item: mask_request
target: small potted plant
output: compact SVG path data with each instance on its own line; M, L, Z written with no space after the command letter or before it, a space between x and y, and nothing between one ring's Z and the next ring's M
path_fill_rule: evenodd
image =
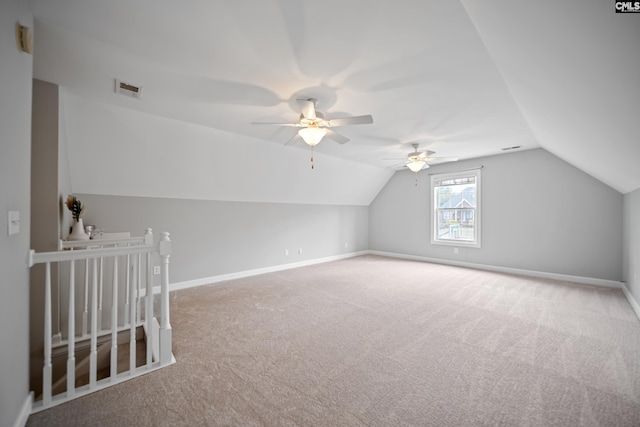
M74 196L73 195L69 195L66 201L67 208L71 211L73 218L72 230L67 239L68 241L75 240L88 240L90 236L84 231L83 221L83 217L85 213L86 207L82 205L81 201Z

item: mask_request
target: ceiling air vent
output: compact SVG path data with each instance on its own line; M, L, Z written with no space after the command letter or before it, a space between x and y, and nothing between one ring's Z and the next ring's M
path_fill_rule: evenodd
M115 79L115 92L121 94L131 97L136 98L140 98L142 94L142 87L133 84L127 83L117 79Z
M507 151L516 150L522 147L519 145L517 146L507 147L500 149L503 151Z

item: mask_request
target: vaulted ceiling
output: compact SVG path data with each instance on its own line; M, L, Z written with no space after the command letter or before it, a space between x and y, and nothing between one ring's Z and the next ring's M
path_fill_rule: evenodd
M36 19L34 77L61 85L63 132L68 148L74 191L215 199L265 200L286 202L368 204L415 142L441 156L464 159L503 153L503 147L544 148L623 193L640 188L640 138L636 122L640 104L640 87L635 80L640 68L640 14L615 14L614 3L598 0L532 1L464 0L325 1L319 3L305 0L181 1L154 0L93 2L78 0L29 0ZM316 168L310 171L310 148L302 143L284 147L296 128L251 125L253 121L297 122L300 99L317 98L317 109L330 118L371 114L375 123L335 129L351 140L343 146L326 139L314 149ZM175 170L169 181L159 172L137 187L126 180L137 173L135 161L123 162L132 152ZM114 93L114 78L143 87L142 98L135 99ZM105 180L106 165L117 166L122 180Z

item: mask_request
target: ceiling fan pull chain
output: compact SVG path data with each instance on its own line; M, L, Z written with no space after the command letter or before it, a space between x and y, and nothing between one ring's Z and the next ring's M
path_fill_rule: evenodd
M310 159L311 163L311 169L314 170L315 168L314 164L313 147L312 148L312 154Z

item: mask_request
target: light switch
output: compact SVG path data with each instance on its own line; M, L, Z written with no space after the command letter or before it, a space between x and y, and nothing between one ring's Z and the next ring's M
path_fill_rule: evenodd
M20 212L18 211L9 211L8 214L8 235L11 235L18 234L20 230Z

